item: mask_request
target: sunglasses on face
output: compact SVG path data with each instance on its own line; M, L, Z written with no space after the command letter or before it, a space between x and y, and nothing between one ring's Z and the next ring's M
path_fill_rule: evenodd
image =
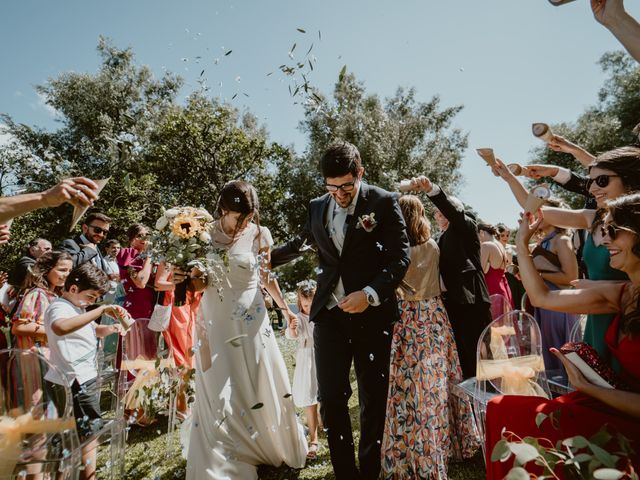
M348 182L341 185L324 184L327 191L332 192L336 192L340 189L344 192L350 192L354 190L355 186L355 181L351 181L353 182Z
M603 174L596 177L588 179L586 185L588 191L591 187L594 182L598 187L603 188L607 187L610 181L610 177L618 177L618 175L612 174Z
M603 237L608 236L611 240L615 240L619 231L626 231L634 234L637 233L628 228L619 226L611 223L601 225L601 230Z
M92 225L89 225L89 229L90 228L97 234L108 234L109 230L110 229L104 229L100 227Z

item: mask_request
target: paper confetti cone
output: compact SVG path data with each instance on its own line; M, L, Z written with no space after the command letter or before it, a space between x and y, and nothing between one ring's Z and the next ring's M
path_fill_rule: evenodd
M489 166L494 166L496 163L495 155L494 154L493 149L489 148L479 148L481 149L476 149L477 152L480 157L482 157Z
M525 212L534 214L545 202L550 196L550 190L548 186L543 184L544 185L537 185L530 191L524 208Z
M89 208L89 206L84 207L78 206L74 206L74 210L72 218L71 226L69 231L73 231L74 228L77 224L80 219L86 212ZM97 184L98 188L96 192L99 196L99 194L107 184L111 177L105 179L95 180L96 185Z
M532 123L532 131L533 135L548 143L553 139L553 133L548 125L544 123Z

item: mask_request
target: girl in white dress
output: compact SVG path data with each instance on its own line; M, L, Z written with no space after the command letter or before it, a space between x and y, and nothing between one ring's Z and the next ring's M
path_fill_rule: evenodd
M314 352L313 325L309 320L309 312L316 289L316 282L312 280L307 280L297 284L297 304L299 312L296 319L290 321L285 334L288 339L297 339L296 363L293 381L293 396L294 402L297 407L306 409L307 424L309 431L309 451L306 458L316 459L318 448L318 442L317 437L319 421L318 390Z
M258 199L254 187L244 181L233 181L226 184L221 191L214 227L211 233L213 246L226 252L226 265L221 295L216 284L209 285L202 298L199 318L196 323L197 339L195 350L196 386L191 428L187 447L187 479L228 480L257 480L257 466L261 464L279 466L284 463L293 468L302 468L305 464L307 449L303 427L297 420L287 370L268 317L260 287L261 282L290 321L296 317L287 306L275 278L269 274L270 247L273 243L269 230L258 225ZM206 281L198 269L191 271L195 288L204 289Z

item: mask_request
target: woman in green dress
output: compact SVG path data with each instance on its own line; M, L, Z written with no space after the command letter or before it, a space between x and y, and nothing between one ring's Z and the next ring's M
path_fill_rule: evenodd
M596 200L597 209L585 209L571 210L549 207L542 208L546 222L561 228L585 229L588 233L583 253L583 260L587 268L589 280L623 281L628 278L624 273L611 268L609 264L609 252L602 244L602 236L599 227L602 223L604 208L607 202L628 193L640 191L640 148L632 147L623 147L600 154L589 167L588 191ZM607 314L588 316L584 340L595 348L601 355L606 356L608 351L605 344L604 335L613 317ZM498 161L492 171L507 182L519 203L524 207L528 194L527 190L502 162Z

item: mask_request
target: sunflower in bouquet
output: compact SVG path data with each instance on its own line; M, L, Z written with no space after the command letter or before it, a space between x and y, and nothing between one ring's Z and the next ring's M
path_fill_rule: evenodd
M214 218L206 209L190 207L176 207L165 211L157 221L152 250L155 257L183 270L187 271L196 266L200 266L207 263L207 254L210 250L211 237L209 232ZM186 281L176 285L175 294L175 305L183 305L186 299Z

